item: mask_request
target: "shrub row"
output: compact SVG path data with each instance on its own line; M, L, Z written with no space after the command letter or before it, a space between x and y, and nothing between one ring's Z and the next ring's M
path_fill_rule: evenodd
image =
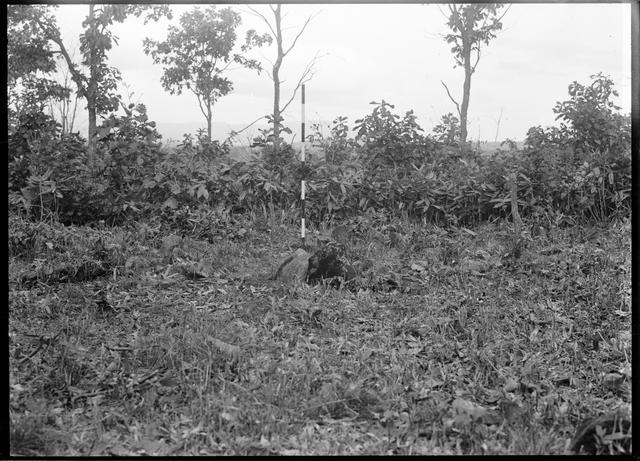
M77 135L61 135L57 124L42 114L32 114L20 123L9 139L9 204L39 219L52 215L64 223L89 223L103 220L111 224L142 215L163 216L170 220L187 210L218 209L227 214L242 213L265 215L282 209L294 220L299 212L300 179L308 180L306 207L308 219L317 221L346 218L365 213L399 215L442 224L470 224L510 215L511 199L505 178L516 173L520 215L557 224L564 220L602 220L630 213L631 171L627 121L620 117L610 118L611 130L601 135L610 137L602 150L565 127L561 129L535 127L529 130L524 149L518 149L513 142L489 157L471 149L447 145L423 134L411 110L403 118L393 113L393 106L383 101L375 104L372 113L354 123L355 139L349 139L346 118L337 118L329 136L319 138L327 156L301 164L290 145L282 141L278 152L268 143L262 147L262 155L247 163L230 159L228 145L188 136L173 150L162 147L154 122L149 122L144 105L130 106L125 116L111 116L100 126L97 159L90 167L83 140Z

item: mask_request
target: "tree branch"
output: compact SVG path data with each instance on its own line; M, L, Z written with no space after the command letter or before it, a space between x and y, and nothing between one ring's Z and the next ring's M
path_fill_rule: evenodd
M478 65L480 58L481 53L480 52L480 47L478 46L476 50L477 51L477 55L475 63L472 67L471 70L472 75L475 71L477 65Z
M500 18L498 18L497 22L501 22L502 18L506 15L510 8L511 8L512 4L509 4L508 6Z
M316 13L313 15L308 17L301 29L296 36L293 41L290 47L283 53L283 57L287 55L295 46L296 43L312 19L318 15L320 13Z
M440 12L444 18L448 20L449 18L444 12L441 8L440 5L437 5L437 7Z
M119 99L118 101L120 105L125 112L125 114L129 117L131 117L132 113L132 112L125 104L122 100L123 99Z
M271 31L273 37L276 37L277 35L271 24L264 15L259 12L253 8L249 6L247 7L250 11L252 15L253 14L256 16L260 17L267 25ZM271 5L268 6L272 9L273 12L273 9Z
M481 24L480 29L481 31L485 31L484 30L486 26L487 20L489 17L488 15L483 18L482 26Z
M228 61L223 67L219 68L221 69L216 71L214 66L213 71L212 73L216 76L220 75L221 74L229 68L234 62L233 60Z
M270 59L263 54L261 54L261 57L266 61L273 67L275 65L274 61Z
M458 28L461 32L464 28L464 25L460 17L460 13L462 10L462 6L459 7L455 5L451 4L449 4L449 9L454 23Z
M455 105L458 113L458 116L461 117L461 113L459 104L458 103L452 96L446 84L442 81L441 82L445 89L447 93L447 94L451 100Z
M316 54L310 61L301 75L300 79L299 79L291 97L287 103L282 107L280 111L284 112L290 103L294 100L298 90L303 84L311 80L315 74L313 67L320 57L317 52Z
M202 103L201 99L201 95L195 90L191 88L189 88L196 96L198 101L199 107L202 113L206 118L207 116L207 114L204 109Z
M49 24L45 24L36 16L34 19L50 40L51 40L58 45L60 52L64 58L71 73L73 79L77 86L79 91L86 92L84 85L84 77L76 68L59 35L54 32Z
M223 144L232 139L255 124L256 123L261 120L267 118L267 115L263 115L248 125L241 129L242 130L236 131L232 130L229 135L225 140Z

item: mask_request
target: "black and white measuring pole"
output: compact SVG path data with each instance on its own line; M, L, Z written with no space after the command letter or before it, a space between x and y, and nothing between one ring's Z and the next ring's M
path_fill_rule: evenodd
M301 161L303 165L302 171L304 171L305 153L305 86L306 85L302 84L301 93L301 139L302 143L301 148ZM302 242L304 245L305 239L305 188L306 184L304 178L301 181L301 234Z

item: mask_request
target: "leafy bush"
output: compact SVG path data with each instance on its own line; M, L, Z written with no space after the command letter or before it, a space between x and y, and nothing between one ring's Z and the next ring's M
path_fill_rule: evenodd
M222 159L227 158L230 150L230 146L227 142L221 143L217 140L210 140L205 129L199 129L196 134L196 144L193 143L193 137L188 134L184 135L184 139L182 145L183 147L188 145L191 149L195 149L195 155L204 157L205 158L216 161Z
M413 111L408 111L403 118L391 112L394 106L382 100L380 103L370 102L375 106L371 114L355 121L356 141L359 146L358 150L363 163L371 174L380 174L384 175L388 172L399 177L404 175L411 167L412 163L422 164L432 143L420 133L423 129L418 125Z
M362 180L362 173L361 166L355 161L344 162L340 166L318 162L312 169L312 174L305 177L308 181L306 208L308 218L319 222L329 220L334 216L344 218L358 212L359 208L357 204L357 188Z
M103 220L111 224L121 222L128 217L135 215L145 207L146 199L142 193L143 180L152 173L155 164L162 156L159 140L161 137L155 128L155 122L149 121L144 104L130 104L123 115L110 114L97 129L96 163L91 171L85 167L75 168L77 175L68 186L73 193L65 195L61 203L60 218L62 222L80 224Z
M292 133L291 129L282 124L284 118L280 117L280 121L278 140L277 144L274 132L274 119L272 115L267 116L268 126L266 129L259 129L259 135L253 139L252 147L261 147L260 158L264 167L273 172L284 174L295 159L295 152L290 144L286 142L282 136L283 133L290 134Z
M457 146L460 139L460 123L458 117L457 117L451 113L449 113L442 116L441 122L433 128L434 137L437 141L449 146Z
M64 198L74 194L77 182L82 178L86 171L86 162L84 140L76 134L61 134L60 125L50 117L42 113L23 113L14 131L10 134L8 142L9 174L9 191L10 203L24 210L31 216L38 219L55 214L64 208Z
M187 225L178 224L177 215L191 216L197 209L199 213L207 213L206 208L215 209L224 214L249 213L266 215L276 209L288 209L296 202L299 191L299 176L296 172L296 166L299 162L286 166L288 175L264 167L263 162L236 162L217 154L218 161L212 161L199 153L199 148L189 143L187 139L175 151L168 153L155 167L152 175L144 180L142 187L147 201L155 207L159 207L164 217L182 229ZM200 218L190 218L200 222Z
M43 173L56 163L61 161L60 157L68 154L68 150L72 150L76 141L80 141L79 137L73 136L62 137L60 125L49 116L41 112L28 112L20 114L15 127L9 132L8 147L9 175L9 191L17 192L27 185L27 179L32 172L39 174Z
M339 165L349 158L356 146L355 141L349 137L349 127L347 122L348 118L343 116L335 118L331 125L329 135L325 137L322 132L321 126L317 124L312 125L313 133L306 138L315 146L320 147L324 150L324 159L327 164L335 165Z
M548 213L561 213L585 220L602 220L614 216L627 215L630 207L630 127L629 118L616 113L619 108L610 101L611 96L617 96L611 79L600 74L592 75L593 82L587 87L574 81L569 87L570 100L556 103L554 111L563 122L560 127L533 127L528 131L523 154L518 160L519 169L531 179L533 194L537 197L538 213L545 209Z
M159 156L159 135L154 127L154 122L149 122L143 105L129 107L127 114L123 116L110 115L98 129L97 161L94 170L87 168L86 143L76 134L61 134L59 124L43 114L27 114L10 137L9 172L9 190L13 192L13 203L21 205L35 217L42 219L45 215L54 214L64 223L82 224L103 220L114 222L121 220L138 206L144 198L139 195L143 179L149 175Z
M556 119L560 119L569 126L562 125L562 129L572 139L577 151L584 152L598 151L602 153L614 151L623 152L630 148L630 117L619 114L620 107L616 106L610 99L613 96L618 96L617 91L613 88L614 84L610 77L600 73L590 76L593 80L591 84L586 86L575 81L569 85L570 100L557 103L553 110L557 115Z
M516 174L520 216L557 224L563 219L590 221L629 215L631 176L628 120L616 113L608 98L615 93L609 80L599 75L588 89L574 82L570 88L570 99L555 106L556 113L564 120L559 128L531 127L522 150L512 141L491 157L456 146L456 119L450 114L443 117L442 124L434 129L437 139L424 135L411 110L402 117L393 113L394 106L384 101L374 104L373 112L355 121L355 139L350 139L346 116L336 118L326 138L317 125L310 140L324 149L325 157L300 163L292 146L281 138L274 144L273 123L253 141L263 149L256 161L236 162L229 157L229 144L212 141L201 131L195 138L189 134L173 151L162 148L155 123L149 120L144 105L128 105L124 115L110 115L99 128L96 169L88 170L84 142L78 135L62 135L55 121L40 113L23 113L9 136L9 201L11 206L25 210L35 219L58 216L63 223L90 223L103 220L112 225L128 217L154 214L183 233L195 232L208 237L218 232L218 223L232 223L239 212L252 218L280 215L296 220L299 212L300 179L307 180L306 218L312 221L348 220L360 215L390 217L398 215L441 224L471 225L499 217L511 216L511 193L505 178ZM592 132L591 119L600 120L602 131Z
M275 173L280 173L281 176L284 176L296 159L296 153L292 146L285 142L279 144L277 151L273 144L264 145L261 151L261 161L264 167L268 170Z
M155 122L148 120L146 108L143 104L130 104L124 116L109 115L98 129L98 162L97 166L101 173L110 177L110 185L119 193L128 194L138 188L142 180L152 169L159 156L160 140L161 136L155 128Z

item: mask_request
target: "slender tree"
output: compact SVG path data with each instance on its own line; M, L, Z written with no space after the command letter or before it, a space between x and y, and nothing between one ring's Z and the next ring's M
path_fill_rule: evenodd
M460 140L462 144L466 143L468 131L468 112L471 88L471 78L476 69L481 56L482 44L487 45L496 35L498 31L502 29L502 19L509 8L500 14L503 4L495 3L485 4L448 4L447 24L452 33L444 35L446 42L452 45L451 51L454 56L456 65L464 68L464 78L462 100L461 105L455 100L445 83L441 82L449 97L456 107L460 122Z
M138 17L145 13L145 24L150 20L157 20L163 16L171 17L171 12L167 5L157 6L132 4L98 5L90 3L87 18L83 22L84 30L80 37L80 50L82 57L81 63L87 70L86 72L72 59L68 49L65 45L55 18L49 6L37 5L21 5L15 8L21 8L18 19L24 29L37 30L47 45L53 44L57 49L50 52L62 55L67 65L79 96L86 99L89 123L88 132L88 153L90 166L94 163L94 154L97 137L97 116L118 109L120 96L116 93L118 82L121 78L118 70L107 65L107 53L118 40L111 32L110 27L116 22L122 23L130 14Z
M234 64L260 72L261 67L258 61L246 58L241 54L233 52L237 38L236 30L241 22L240 15L230 8L217 9L214 5L203 11L197 8L180 16L180 27L169 27L168 35L165 41L159 42L147 38L144 42L145 53L152 56L154 63L165 65L162 80L163 88L171 94L181 94L184 88L190 90L197 98L200 109L206 120L208 140L211 140L211 131L213 108L218 99L232 91L234 85L224 74ZM251 46L263 44L259 37L254 37L253 41L242 46L241 51L247 51Z
M73 132L74 125L77 112L78 99L78 94L76 92L72 102L71 93L69 90L69 94L65 97L58 100L52 98L49 102L51 114L54 118L56 109L60 120L62 133L67 134ZM71 81L71 74L68 68L61 70L61 71L58 77L58 81L62 87L70 89Z
M311 80L315 72L314 67L319 57L317 53L308 63L299 78L293 91L291 96L286 103L281 104L281 85L283 81L281 78L281 71L284 59L293 49L315 15L308 17L291 42L289 46L284 45L284 38L282 21L283 17L281 4L271 5L270 3L269 8L274 17L272 21L254 8L248 7L251 12L262 19L269 29L267 33L276 44L276 49L277 53L275 61L269 61L272 66L271 70L268 74L272 81L274 90L273 107L271 118L273 125L273 133L274 153L277 155L280 145L280 135L282 128L282 123L283 119L282 114L294 99L300 87L305 83ZM247 32L247 41L254 37L259 36L254 29Z

